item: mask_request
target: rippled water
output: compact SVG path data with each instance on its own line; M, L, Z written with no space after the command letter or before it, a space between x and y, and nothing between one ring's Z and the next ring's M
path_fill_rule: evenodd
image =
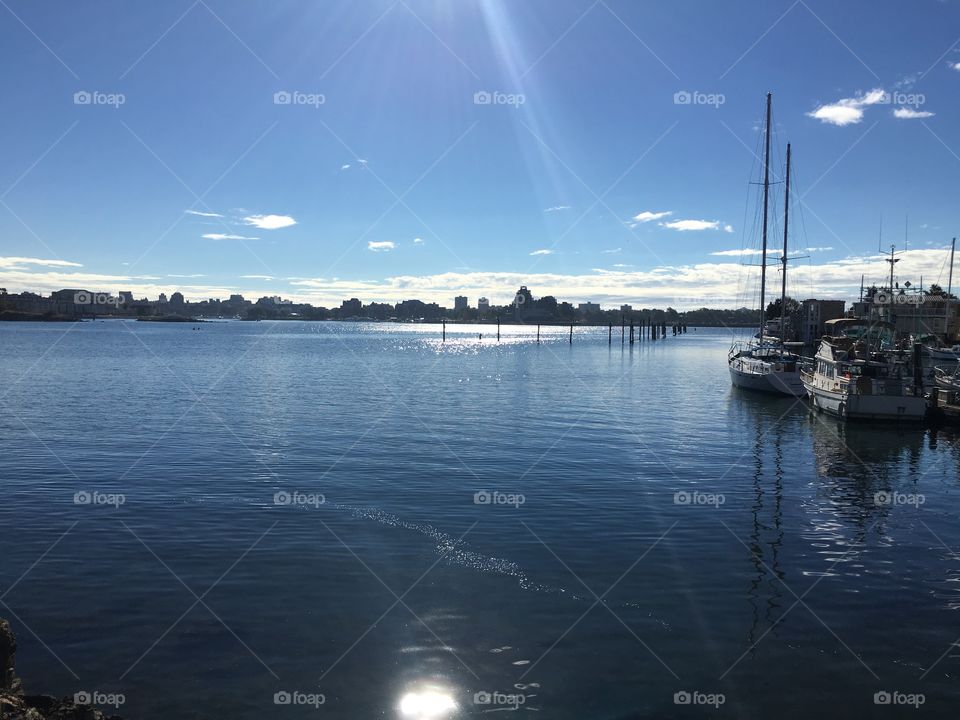
M446 344L434 326L309 323L210 323L197 326L107 321L78 325L5 323L0 329L0 615L10 619L20 640L19 671L34 693L123 693L125 718L426 717L416 705L457 706L449 718L512 709L546 718L896 716L913 708L877 708L874 693L923 694L925 716L951 716L960 696L960 619L958 437L950 432L840 425L792 401L746 395L731 388L724 362L730 333L703 329L652 343L608 345L606 329L547 330L538 346L527 329L470 326L449 327ZM275 692L319 704L274 705ZM721 707L680 705L687 691L693 703L723 700Z

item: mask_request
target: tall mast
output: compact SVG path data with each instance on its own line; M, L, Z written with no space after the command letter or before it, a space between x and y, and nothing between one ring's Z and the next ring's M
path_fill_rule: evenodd
M788 257L788 235L789 213L790 181L791 145L792 144L788 143L786 153L785 205L784 208L784 240L783 245L782 268L781 312L780 325L781 347L785 341L785 322L786 316L785 309L786 287L786 281Z
M952 281L956 238L954 237L952 241L951 249L947 296L945 299L945 318L944 335L948 337L950 330L950 297L952 293Z
M956 240L956 238L953 238L952 242L950 260L950 264L948 284L948 297L952 292L952 282L954 259Z
M760 318L759 340L762 344L765 321L765 294L766 268L768 217L769 189L770 132L771 126L771 115L772 93L768 92L766 103L765 141L763 197L762 243L761 264Z
M889 295L888 312L888 320L892 325L894 322L894 314L893 310L894 304L894 267L896 262L899 262L899 258L895 258L895 245L891 245L890 252L890 257L886 260L890 265Z

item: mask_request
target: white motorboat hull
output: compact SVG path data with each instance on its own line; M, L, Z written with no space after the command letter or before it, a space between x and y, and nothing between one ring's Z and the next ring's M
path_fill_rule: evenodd
M925 348L930 357L935 360L947 361L951 361L955 362L960 360L960 357L956 351L949 349L939 349L928 347Z
M814 407L835 416L845 419L916 421L922 421L926 411L926 402L924 398L915 396L861 395L830 391L816 386L812 383L803 382Z

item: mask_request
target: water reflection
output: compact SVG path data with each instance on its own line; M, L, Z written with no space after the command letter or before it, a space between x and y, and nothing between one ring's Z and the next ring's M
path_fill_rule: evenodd
M403 720L439 720L453 716L458 707L451 691L443 686L425 684L414 687L403 694L398 703L399 717Z
M752 610L752 624L747 638L752 648L759 637L761 624L772 626L781 613L777 612L781 605L784 572L780 565L780 551L785 537L782 524L783 484L783 456L782 445L784 424L778 421L770 431L764 431L759 421L755 427L752 455L754 470L752 478L753 500L751 507L752 529L750 536L751 561L756 573L751 582L748 594ZM772 478L768 478L765 473L765 448L772 445L774 457Z

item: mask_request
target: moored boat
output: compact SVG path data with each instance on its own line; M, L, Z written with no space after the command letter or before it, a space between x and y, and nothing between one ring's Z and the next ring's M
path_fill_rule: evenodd
M921 388L914 380L909 363L903 353L884 351L871 351L870 335L866 332L859 337L846 334L838 336L823 336L812 367L801 369L801 379L815 408L844 419L922 421L926 413L926 402ZM859 329L874 332L879 324L847 319L827 323L831 330L843 330L850 332Z

